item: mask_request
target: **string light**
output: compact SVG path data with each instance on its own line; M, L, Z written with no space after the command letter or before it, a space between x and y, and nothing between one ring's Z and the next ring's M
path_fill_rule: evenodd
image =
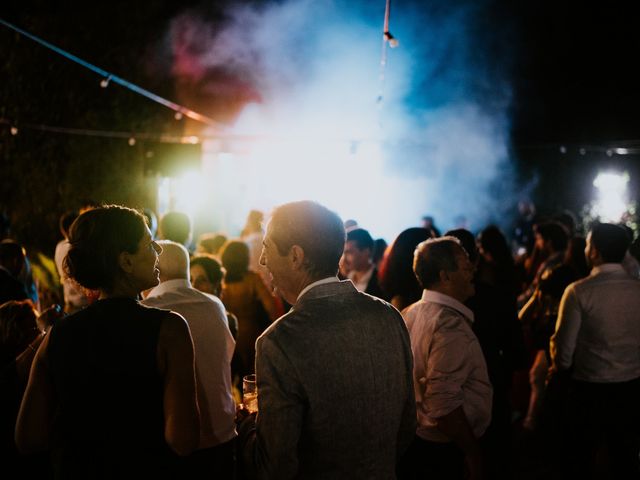
M110 82L114 82L179 113L197 121L219 129L225 129L226 126L206 116L157 95L141 87L100 68L36 36L0 18L0 24L5 26L18 33L63 56L68 59L73 61L103 77L100 83L101 88L107 88Z
M399 44L398 40L389 32L390 12L390 0L386 0L385 9L383 28L383 37L381 58L380 65L380 72L379 76L380 80L380 90L376 100L377 105L382 105L384 98L385 72L387 61L387 43L390 48L396 48Z
M14 126L12 126L11 125L10 130L11 135L16 136L19 132L18 128Z
M395 48L399 46L399 42L389 31L385 31L383 35L384 35L385 40L388 41L389 45L391 48Z
M136 139L133 137L132 137L128 139L128 142L129 146L135 146L136 142Z

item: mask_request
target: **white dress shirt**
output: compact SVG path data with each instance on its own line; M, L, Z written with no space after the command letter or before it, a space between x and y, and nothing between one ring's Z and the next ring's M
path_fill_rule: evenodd
M235 405L231 392L231 377L230 364L235 346L235 342L229 330L224 306L218 298L192 288L187 279L175 279L161 283L153 289L142 303L154 307L167 309L180 313L186 320L190 329L194 345L198 397L201 419L201 431L199 449L212 447L228 441L235 437Z
M352 271L346 276L354 283L354 285L358 291L365 292L372 276L374 271L375 266L372 264L367 272L360 276L356 282L355 278L359 272Z
M610 383L623 382L640 377L640 281L627 274L620 263L607 263L594 268L588 277L573 283L567 287L561 300L555 334L551 337L550 350L554 365L562 371L573 367L572 377L577 380L598 383Z
M490 423L493 391L489 380L484 357L477 338L471 328L473 320L473 312L452 297L434 291L424 290L422 299L402 311L409 331L414 359L414 385L418 422L417 435L426 440L437 442L447 442L452 441L437 428L437 420L461 405L476 439L482 435Z

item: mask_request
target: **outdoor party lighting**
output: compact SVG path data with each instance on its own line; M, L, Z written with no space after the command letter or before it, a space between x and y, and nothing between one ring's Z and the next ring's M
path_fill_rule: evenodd
M629 177L628 173L602 172L597 175L592 184L598 189L598 198L593 207L593 214L602 221L611 222L617 222L621 220L628 207L626 199L627 195L627 185L629 181Z
M202 205L206 200L206 195L208 186L206 180L200 172L194 171L189 171L178 177L166 177L162 178L158 186L158 199L159 209L162 214L169 210L176 210L184 212L193 218L194 214Z

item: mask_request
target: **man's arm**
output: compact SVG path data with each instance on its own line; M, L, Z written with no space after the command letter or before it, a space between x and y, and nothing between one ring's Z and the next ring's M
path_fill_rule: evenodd
M288 359L279 346L268 337L263 336L258 339L256 347L256 372L259 408L256 429L249 437L242 453L249 475L258 478L275 478L284 480L296 477L299 465L297 455L298 443L302 427L304 401L299 382Z
M567 370L572 366L577 338L581 325L582 318L578 299L573 286L569 286L565 291L561 300L555 332L550 341L550 351L552 362L552 369L557 370Z
M462 387L469 374L468 358L470 346L468 336L454 326L453 322L463 322L463 319L448 319L434 334L428 359L427 368L426 390L423 395L423 403L426 409L435 420L437 429L453 442L463 451L471 479L481 478L481 457L479 444L474 435L463 409L464 397Z
M407 374L406 398L401 419L397 442L397 453L399 459L408 448L415 437L417 424L416 411L416 403L413 379L413 357L409 334L404 320L400 317L399 320L402 331L402 336Z

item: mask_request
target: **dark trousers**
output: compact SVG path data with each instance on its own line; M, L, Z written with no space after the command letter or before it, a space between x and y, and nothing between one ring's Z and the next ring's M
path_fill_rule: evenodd
M638 456L640 451L640 378L628 382L601 384L571 380L567 390L566 409L566 460L564 466L568 474L577 475L581 478L616 479L640 479L640 464Z
M235 479L235 438L225 443L212 447L195 451L195 452L187 457L180 458L180 470L181 474L180 478L189 479L194 479L218 478L227 480L231 480Z
M421 479L438 480L460 480L464 479L464 455L461 449L453 443L441 443L428 441L416 436L411 445L399 463L398 472L398 480L417 480Z

